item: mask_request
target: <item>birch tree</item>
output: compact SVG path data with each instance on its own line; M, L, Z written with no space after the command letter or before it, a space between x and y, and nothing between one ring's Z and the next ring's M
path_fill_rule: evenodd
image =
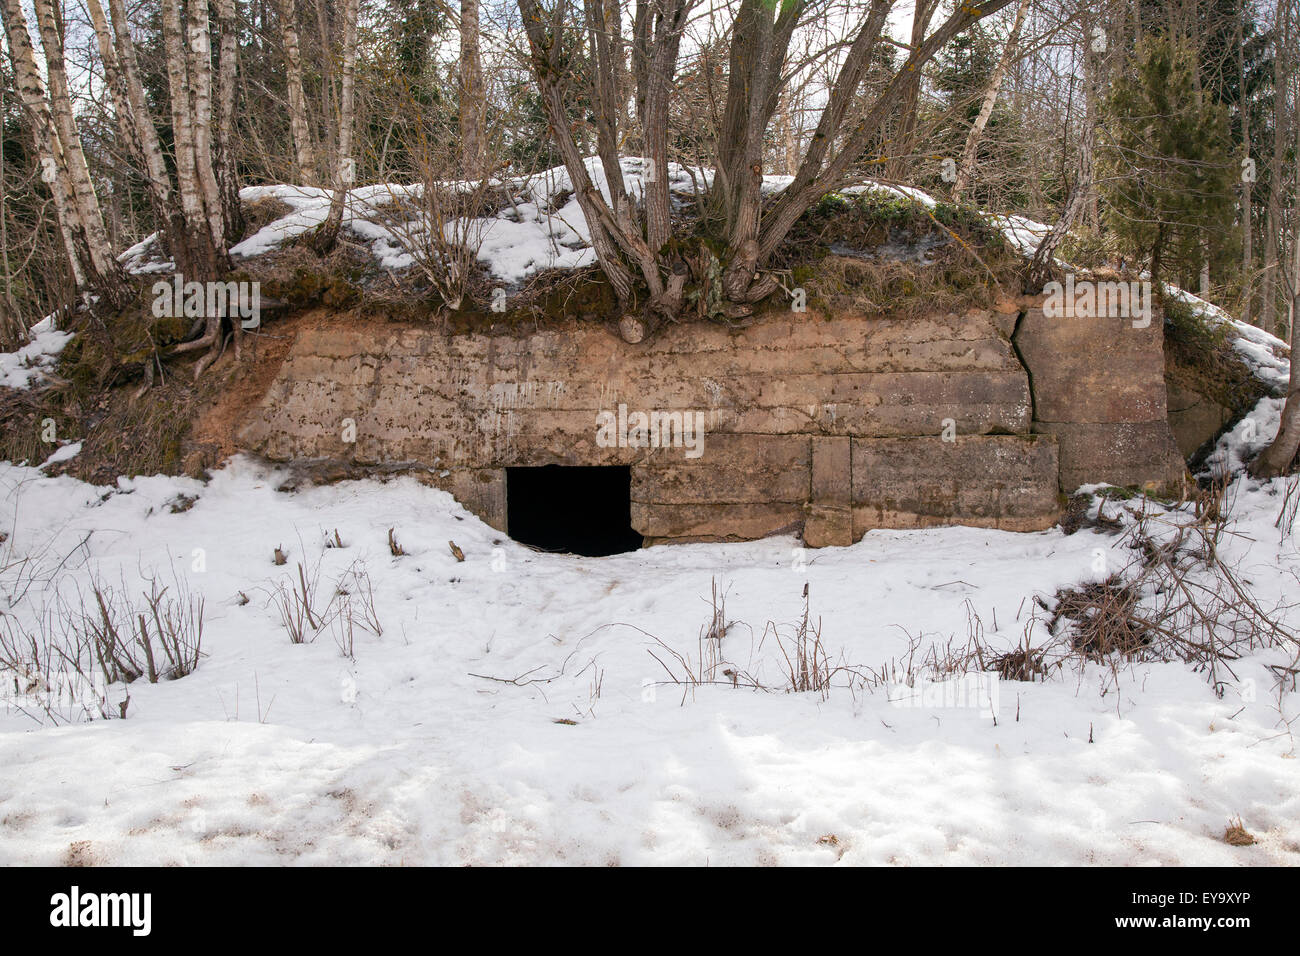
M314 184L318 175L315 145L308 117L307 102L304 88L301 44L297 21L297 9L295 0L277 0L277 13L286 71L290 129L294 152L294 173L298 182L305 184Z
M337 146L333 160L333 180L334 190L326 220L319 228L314 238L315 247L320 254L330 251L335 245L341 225L347 193L355 177L355 160L352 155L355 117L355 77L359 8L358 0L345 0L343 15L343 50L340 85L339 110L337 121Z
M35 8L49 83L48 89L38 67L27 20L19 0L1 0L0 7L18 90L31 126L43 170L42 177L49 188L74 283L82 293L93 292L115 298L121 290L121 271L112 253L95 189L91 180L69 94L61 35L49 0L37 0Z
M992 113L1006 74L1015 57L1016 50L1029 6L1029 0L1019 0L1012 28L1002 52L987 85L978 114L967 135L958 167L951 195L953 202L959 202L970 183L979 145Z
M145 177L146 186L155 215L162 228L167 248L184 269L189 267L188 242L184 219L177 203L163 151L148 107L137 56L131 37L123 0L108 0L112 18L111 25L99 0L86 0L119 130L138 169Z
M161 24L173 142L174 174L167 163L150 109L124 0L108 0L108 17L99 0L86 0L119 130L142 173L169 254L186 281L214 282L230 269L228 247L242 229L233 147L237 69L238 25L235 0L215 0L219 31L215 71L208 0L161 0ZM171 354L208 350L195 367L196 378L219 355L225 340L226 315L207 315L197 338L174 347ZM240 327L231 321L236 350L239 354Z

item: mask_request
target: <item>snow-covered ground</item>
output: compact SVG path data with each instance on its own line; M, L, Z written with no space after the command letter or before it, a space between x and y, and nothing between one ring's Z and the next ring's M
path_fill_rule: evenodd
M179 681L131 684L127 718L43 726L11 705L0 711L0 863L588 863L1300 863L1300 764L1288 725L1300 712L1296 693L1278 694L1272 665L1295 658L1276 648L1236 661L1223 697L1184 663L1070 667L1043 683L1001 682L996 724L985 704L945 708L896 686L852 687L846 677L826 696L783 692L779 644L763 627L799 620L804 585L832 662L871 668L964 642L974 614L992 647L1014 647L1032 618L1034 597L1128 563L1123 537L1090 531L1019 534L962 528L871 533L854 547L803 552L791 537L746 544L666 546L602 559L536 553L488 528L445 494L410 480L352 482L283 493L278 473L237 458L205 485L186 478L144 477L109 490L2 464L3 612L31 626L61 579L66 609L92 575L136 593L150 568L175 573L208 602L200 667ZM352 568L370 577L382 635L357 630L353 660L344 656L330 633L292 645L269 596L301 563L318 571L323 595ZM1296 593L1297 543L1274 528L1284 485L1236 484L1234 521L1222 547L1266 605ZM664 644L697 665L714 582L727 598L721 667L752 676L771 689L672 686L655 656L682 675ZM1221 842L1225 825L1239 816L1259 843L1237 848ZM389 527L408 555L391 556ZM1028 633L1046 641L1041 612ZM344 547L325 547L336 528Z
M59 354L74 334L56 329L53 316L48 316L28 330L29 342L13 353L0 353L0 387L24 390L48 380L47 374L56 364Z
M0 693L0 864L311 863L898 863L1300 864L1300 773L1292 731L1300 701L1275 669L1297 666L1294 645L1248 652L1216 692L1205 673L1185 663L1068 664L1045 681L997 683L997 702L963 684L956 699L923 684L871 679L964 648L975 631L992 651L1052 643L1036 599L1129 565L1128 537L1092 531L1019 534L964 528L870 533L854 547L804 551L792 537L745 544L667 546L601 559L537 553L490 529L445 494L408 478L278 492L283 473L237 457L207 482L157 476L99 489L40 469L80 450L68 444L39 468L0 463L0 635L68 634L96 579L137 603L150 575L205 599L203 655L196 672L174 681L102 687L110 715L129 693L125 719L87 720L80 704L5 680ZM516 185L512 211L480 224L488 269L503 282L589 261L585 227L561 169ZM1295 602L1300 546L1276 526L1289 486L1237 478L1222 553L1266 609ZM357 617L350 656L340 646L343 617L292 644L274 596L293 587L300 566L318 585L317 610L350 600ZM401 236L381 213L410 186L353 190L345 223L389 269L411 264ZM786 693L783 672L805 591L836 677L828 693ZM291 211L232 251L255 256L324 220L328 192L280 185L244 192L283 200ZM1275 432L1281 400L1269 397L1221 442L1210 466L1236 472ZM22 352L0 357L3 385L34 388L68 337L45 325ZM1266 382L1285 380L1279 342L1188 296L1205 316L1237 326L1238 349ZM135 272L163 271L147 239L121 256ZM731 623L720 643L706 640L715 586ZM1024 249L1047 227L1026 219L997 223ZM1238 817L1258 842L1242 848L1223 843L1224 828ZM695 687L676 684L708 658L718 683ZM674 190L685 199L695 188L688 171L670 168ZM362 596L372 591L379 628L363 628ZM1284 627L1300 631L1300 607L1279 612ZM634 193L644 169L627 159L624 172ZM389 527L408 554L389 553ZM1158 525L1190 520L1171 511Z

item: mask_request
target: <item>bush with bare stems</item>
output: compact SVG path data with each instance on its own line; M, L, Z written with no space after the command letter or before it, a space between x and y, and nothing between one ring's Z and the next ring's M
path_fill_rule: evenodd
M53 721L113 717L106 689L113 684L129 684L143 677L151 683L184 678L196 669L203 654L204 598L191 592L183 578L173 570L171 583L165 583L155 571L143 573L145 588L136 599L124 581L114 588L93 572L86 589L52 586L51 596L29 628L13 613L0 617L0 668L7 686ZM118 716L125 716L125 704L118 704Z
M319 558L310 570L298 561L295 575L281 578L269 588L269 599L292 643L301 644L313 642L320 632L329 630L345 657L353 657L355 629L359 627L379 637L383 632L375 604L373 584L363 564L356 560L336 579L327 601L322 597L320 584L321 564Z
M1183 662L1206 674L1215 693L1222 696L1229 682L1240 680L1233 663L1253 652L1280 648L1290 662L1266 664L1277 677L1279 694L1294 689L1300 673L1300 639L1283 621L1294 604L1265 605L1252 591L1239 567L1224 559L1222 544L1231 535L1229 485L1219 480L1202 489L1190 503L1167 509L1141 497L1095 527L1119 534L1135 556L1126 566L1097 580L1059 589L1052 597L1036 596L1018 642L1012 648L992 646L985 636L983 623L970 601L966 601L966 641L908 634L908 651L875 667L832 662L823 638L821 620L812 616L805 583L801 618L793 625L766 624L760 646L771 638L780 657L781 686L770 687L724 659L721 636L742 623L728 621L714 586L713 612L700 637L698 657L680 653L650 634L657 647L649 651L669 677L666 683L691 689L713 683L827 696L837 685L852 691L907 687L982 673L996 674L1000 680L1043 681L1067 668L1101 663L1115 673L1129 662ZM1106 502L1100 498L1092 507L1100 510Z

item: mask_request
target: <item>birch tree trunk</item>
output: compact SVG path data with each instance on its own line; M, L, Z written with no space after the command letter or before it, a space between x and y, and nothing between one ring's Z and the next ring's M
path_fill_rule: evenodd
M55 127L45 86L37 67L26 19L19 0L0 0L0 10L9 44L9 51L14 73L15 84L31 125L44 179L49 187L61 236L76 289L84 293L88 290L94 276L91 270L85 228L79 211L72 195L59 135Z
M351 155L355 107L355 93L354 89L358 23L358 0L344 0L343 57L341 73L337 150L334 160L334 191L326 220L319 229L314 243L318 252L325 253L334 248L341 225L347 193L354 177L355 163Z
M113 102L119 129L146 180L146 187L165 240L164 246L183 270L188 267L190 256L183 217L177 205L165 159L145 97L137 58L122 0L108 0L112 20L111 27L99 0L86 0Z
M225 247L225 226L220 186L217 181L213 159L213 132L212 128L213 100L211 37L207 0L186 0L188 19L186 63L191 91L191 116L193 152L201 201L215 251Z
M1013 26L1001 55L989 80L980 109L966 139L952 190L952 202L958 203L970 183L979 144L991 116L1005 76L1013 60L1029 4L1029 0L1020 0L1015 15Z
M217 249L213 242L211 227L206 221L206 209L200 186L196 155L192 100L188 73L185 36L183 32L181 0L162 0L161 7L164 45L170 100L177 188L186 232L189 261L186 265L194 279L201 281L214 279L218 272Z
M304 89L301 45L297 22L297 9L294 0L277 0L277 11L286 66L290 128L294 149L294 173L296 181L307 186L315 184L317 177L317 164L312 133L308 118L307 103Z
M242 214L239 196L239 187L233 152L238 51L238 29L235 0L216 0L216 5L220 35L217 83L217 103L214 166L219 192L219 201L223 230L222 249L237 240L242 230Z
M71 195L78 211L84 231L90 270L97 278L101 292L110 290L121 282L121 270L114 256L104 223L102 212L85 157L72 107L65 66L61 32L50 0L34 0L34 7L42 42L47 71L49 100L55 129L61 147Z

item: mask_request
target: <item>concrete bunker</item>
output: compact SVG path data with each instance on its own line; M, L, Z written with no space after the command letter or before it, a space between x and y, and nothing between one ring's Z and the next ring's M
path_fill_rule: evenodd
M245 418L238 437L244 449L278 461L342 462L352 472L403 467L423 473L493 527L512 534L545 516L511 500L535 469L620 469L632 535L646 543L750 540L774 534L800 534L809 546L848 545L873 528L918 528L952 523L1027 532L1055 525L1065 497L1085 481L1175 489L1186 471L1168 425L1161 320L1140 328L1123 318L1044 314L1042 297L1025 297L988 309L892 317L771 311L738 328L714 322L672 324L642 343L628 344L604 324L571 320L543 328L457 331L425 325L325 313L304 316L266 393ZM696 426L690 441L647 441L654 420L659 435L674 436L666 421ZM352 421L354 440L344 440L343 421Z

